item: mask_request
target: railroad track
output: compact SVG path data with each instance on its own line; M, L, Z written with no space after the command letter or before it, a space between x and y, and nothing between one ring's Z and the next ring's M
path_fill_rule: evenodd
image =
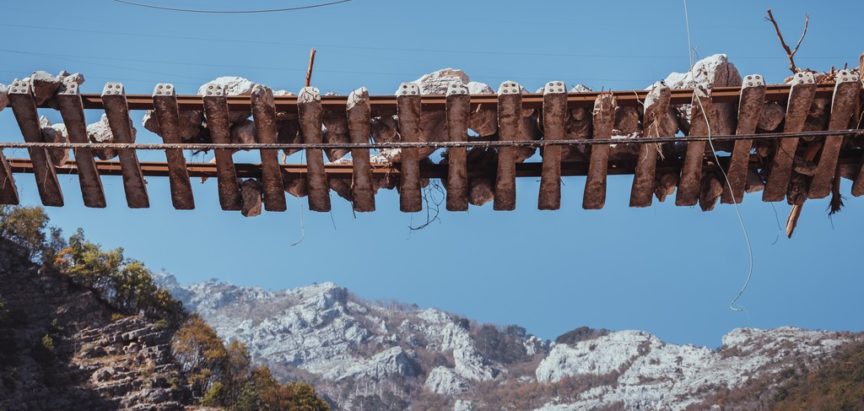
M523 94L518 84L506 81L495 95L469 95L465 86L452 85L445 96L421 96L416 84L404 83L396 96L370 96L362 88L347 96L321 96L315 88L305 87L298 96L275 96L267 87L257 87L249 96L228 96L222 87L210 87L204 96L176 95L172 84L158 84L151 95L126 95L121 83L108 83L101 94L82 94L75 81L65 81L49 99L38 103L31 79L15 80L7 94L24 143L0 143L0 148L27 148L30 158L6 158L0 151L0 204L19 204L14 174L34 173L41 201L46 206L64 206L64 199L57 175L77 174L86 207L106 207L107 203L100 177L122 175L127 205L133 209L150 207L145 177L169 177L172 202L176 209L193 209L195 204L190 177L215 178L222 209L248 211L256 201L269 211L286 210L285 192L307 196L312 211L330 211L331 188L350 201L356 211L374 211L377 188L399 188L400 210L413 213L422 209L422 187L430 178L444 181L448 210L459 211L491 199L495 210L513 210L516 206L516 177L541 177L537 208L560 209L561 176L586 176L582 207L597 210L605 205L607 175L633 174L630 206L645 207L675 192L675 205L713 209L716 203L741 203L745 192L762 188L762 201L787 201L791 204L828 196L841 176L853 180L852 195L864 194L861 135L862 79L850 70L840 70L832 84L817 84L811 73L800 73L787 85L765 85L759 75L746 76L741 87L672 90L662 85L646 90L568 93L562 82L549 82L542 93ZM164 144L135 144L130 110L153 110ZM54 108L60 111L68 133L69 143L45 142L36 108ZM206 118L209 142L184 143L180 136L182 113L201 110ZM469 137L470 114L482 109L496 112L498 134L486 140ZM104 110L114 139L102 144L89 142L84 110ZM256 144L231 143L231 115L250 112L255 121ZM396 114L400 142L370 142L372 118ZM349 140L334 144L322 140L322 115L343 115ZM689 104L689 129L685 135L664 125L670 109ZM287 112L295 117L299 141L288 143L278 141L277 118ZM782 106L782 132L758 129L763 110L772 104ZM615 135L616 116L627 110L638 117L638 130L625 139ZM433 112L445 117L440 140L427 142L423 118ZM533 118L542 130L542 140L529 139L520 127L524 110L534 110ZM401 149L399 162L385 164L373 163L369 149ZM186 163L183 150L215 150L215 163ZM236 164L231 153L240 149L259 151L261 164ZM351 163L324 164L323 150L350 150ZM279 150L305 150L306 164L280 164ZM580 120L589 134L574 139L569 132L577 108L588 116ZM136 154L141 150L164 150L166 162L140 162ZM75 160L55 165L51 150L73 150ZM485 180L490 192L485 201L476 200L473 189L478 180ZM118 161L97 161L94 152L108 148L116 150ZM438 148L447 148L446 160L436 164L426 158ZM538 147L543 151L541 162L523 162ZM827 103L826 114L812 116L818 102ZM619 147L631 147L633 155L615 156ZM472 161L473 152L487 153L487 161ZM732 120L720 118L723 110L732 111ZM721 144L721 154L710 148Z

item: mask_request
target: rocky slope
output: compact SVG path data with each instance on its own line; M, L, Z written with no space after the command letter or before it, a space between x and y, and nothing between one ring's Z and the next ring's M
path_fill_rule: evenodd
M159 410L179 410L191 402L187 391L180 386L181 369L172 359L170 345L172 333L158 324L138 316L120 317L92 291L74 284L67 278L45 271L40 271L16 250L16 246L0 238L0 410L86 409L95 410L124 409Z
M559 338L557 343L541 340L517 326L503 328L480 324L439 310L396 304L364 301L330 282L277 292L241 287L214 281L182 287L169 275L160 280L187 308L200 314L225 340L238 339L247 343L254 360L268 363L282 379L303 377L343 409L509 409L573 410L602 408L677 409L710 407L718 394L746 386L750 382L771 377L775 386L784 380L775 376L813 364L860 336L853 334L782 328L772 330L736 329L725 336L720 350L666 343L645 332L578 329Z

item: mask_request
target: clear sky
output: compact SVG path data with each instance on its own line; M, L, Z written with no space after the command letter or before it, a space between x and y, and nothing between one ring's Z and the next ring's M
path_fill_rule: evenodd
M426 219L424 214L400 214L396 192L379 191L376 213L354 216L348 203L333 194L333 213L309 213L305 199L288 198L289 211L249 219L219 209L215 181L194 184L196 211L172 210L166 178L149 178L150 210L127 210L120 177L104 178L109 205L105 210L83 208L76 177L62 176L67 207L48 210L53 222L69 233L79 226L104 246L124 246L128 255L170 272L186 283L214 278L273 290L331 280L368 299L391 299L444 309L486 322L522 325L540 337L551 338L578 326L647 330L670 342L719 346L721 335L736 327L795 327L864 330L864 276L859 243L864 232L864 200L852 198L845 180L846 209L829 220L824 200L806 202L794 240L779 238L778 220L785 222L788 205L761 203L759 195L748 195L740 209L753 239L754 279L741 301L748 313L731 312L727 306L746 278L746 250L733 209L726 205L708 213L667 203L644 209L627 208L631 177L610 177L606 207L599 212L580 209L584 178L565 178L560 212L536 211L538 179L519 180L517 212L493 212L490 204L464 213L441 212L440 220L418 233L407 228ZM245 15L201 15L142 9L105 0L59 1L3 1L0 54L0 81L7 84L35 70L80 71L86 74L85 92L100 92L105 81L122 81L130 93L150 93L157 82L173 82L181 93L194 93L199 85L219 75L240 75L277 89L300 90L310 46L319 49L313 83L322 90L343 93L365 85L375 94L391 94L398 84L439 68L457 67L494 88L504 80L517 80L532 91L551 79L586 84L593 88L636 89L689 67L682 1L441 1L357 0L333 7L288 13ZM726 52L742 73L762 73L773 84L788 76L787 63L770 24L762 19L771 6L790 40L797 39L805 13L811 14L810 30L798 56L798 66L824 70L832 65L855 64L862 50L860 23L864 3L784 1L709 2L692 0L689 5L693 44L700 56ZM186 1L146 0L153 4L226 9L310 4L316 0ZM0 139L21 140L10 109L0 114ZM39 204L32 176L20 175L17 183L25 205ZM161 141L140 126L141 111L133 114L141 142ZM23 150L5 150L7 157L25 157ZM100 114L92 110L87 117L94 122ZM57 112L42 110L58 122ZM160 152L141 157L162 159ZM290 247L305 232L303 243Z

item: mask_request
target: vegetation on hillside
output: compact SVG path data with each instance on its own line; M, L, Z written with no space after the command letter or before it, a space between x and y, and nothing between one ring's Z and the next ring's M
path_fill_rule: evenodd
M193 395L202 405L222 407L232 410L297 410L308 411L329 410L329 405L318 397L310 385L300 382L281 384L275 380L266 366L254 366L243 343L233 341L226 346L211 327L197 316L186 313L180 302L172 298L168 292L157 287L149 269L141 262L125 257L122 248L105 250L98 244L88 241L80 229L68 239L63 238L61 231L48 225L49 219L41 207L16 207L0 206L0 240L13 244L33 262L40 265L42 273L63 275L78 284L94 291L117 311L119 317L126 315L142 315L176 331L172 347L177 360L186 372L187 383ZM0 298L0 322L10 321L10 314ZM41 343L48 351L52 345L51 335L46 335Z

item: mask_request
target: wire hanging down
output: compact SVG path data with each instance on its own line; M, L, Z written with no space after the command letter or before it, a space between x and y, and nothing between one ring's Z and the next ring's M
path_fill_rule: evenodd
M238 10L222 10L192 9L180 8L150 4L127 0L112 0L115 2L128 5L159 10L180 12L208 14L256 14L294 11L325 7L349 2L352 0L339 0L309 5L280 8L266 9Z

